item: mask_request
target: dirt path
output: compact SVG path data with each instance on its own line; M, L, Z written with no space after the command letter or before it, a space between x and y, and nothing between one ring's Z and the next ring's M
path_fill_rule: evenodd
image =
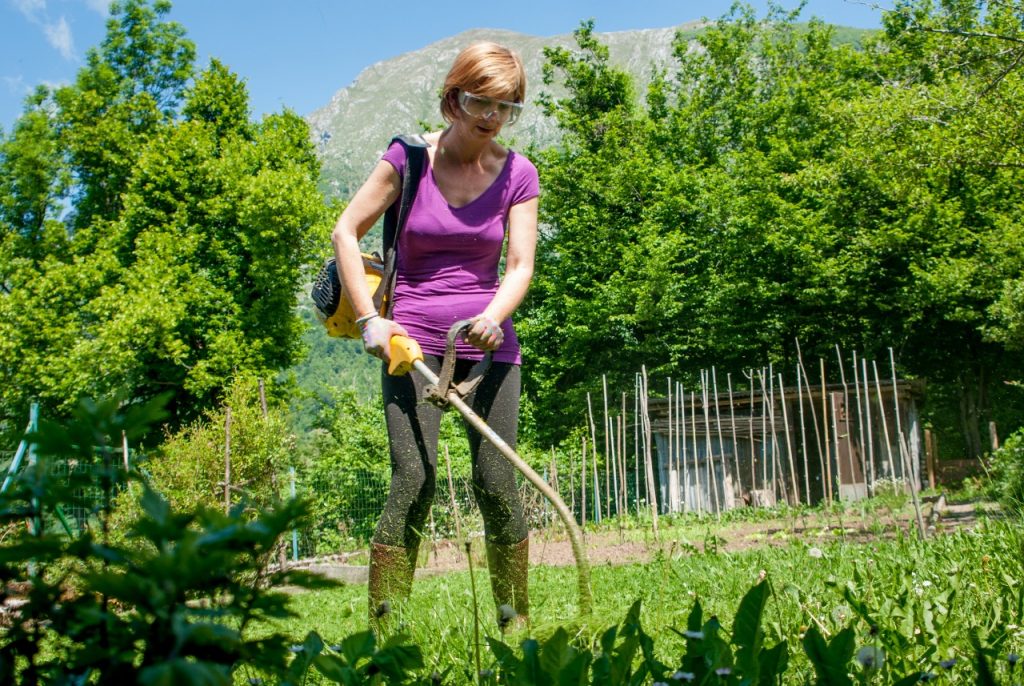
M711 544L724 551L737 551L765 545L786 545L796 537L810 544L831 542L841 538L855 543L894 537L900 532L909 533L916 530L916 518L912 511L899 513L875 512L864 516L857 514L802 517L722 524L709 517L705 526L672 527L657 542L650 531L592 531L586 534L587 550L592 565L637 563L648 561L660 551L668 554L684 548L702 552ZM938 534L955 529L974 526L979 510L974 503L954 504L933 501L923 505L922 515L930 534ZM534 533L531 540L530 564L560 566L573 564L574 560L570 544L563 533L553 531ZM465 551L453 542L443 541L433 546L423 567L427 574L467 568ZM474 545L474 563L478 563L476 549ZM484 563L481 553L479 563Z
M723 551L738 551L761 546L785 546L797 538L809 545L825 545L840 539L852 542L867 542L914 532L917 527L914 511L908 507L898 512L875 510L871 512L783 517L758 521L720 523L710 516L702 524L688 520L685 526L664 526L659 540L655 540L650 530L608 531L591 531L586 534L587 552L592 565L615 565L647 562L659 553L671 555L684 550L702 552L712 545ZM993 513L992 505L971 503L947 504L941 496L923 503L922 514L929 535L939 535L956 529L973 527L982 512ZM451 540L421 545L417 576L430 576L469 568L464 547ZM565 566L575 563L568 539L559 528L531 533L530 562L534 565ZM366 553L361 551L333 556L329 559L300 561L299 565L351 583L366 583ZM474 566L483 569L486 565L481 536L470 538Z

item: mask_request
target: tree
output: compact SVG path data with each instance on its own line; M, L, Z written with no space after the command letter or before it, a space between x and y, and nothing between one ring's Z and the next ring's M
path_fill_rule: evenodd
M316 186L319 169L304 121L289 111L250 121L245 83L216 60L192 80L194 48L179 25L163 20L171 5L163 1L127 0L113 5L105 41L92 51L74 84L34 96L10 137L0 140L0 213L5 237L0 263L6 292L0 296L0 420L9 428L19 429L30 398L42 402L44 413L66 413L81 397L115 395L137 401L171 390L171 427L186 423L216 405L230 379L241 372L267 377L291 364L299 352L301 327L293 306L303 266L312 259L312 244L327 216Z

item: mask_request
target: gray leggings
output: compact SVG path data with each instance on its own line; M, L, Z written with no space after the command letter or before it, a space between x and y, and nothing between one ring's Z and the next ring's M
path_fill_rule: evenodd
M441 410L422 400L425 382L415 371L400 377L389 376L384 369L381 376L389 441L392 476L388 497L373 537L374 543L411 548L417 546L427 520L436 489L437 455ZM465 424L472 455L472 478L474 494L483 518L486 538L488 542L506 545L517 543L526 538L528 532L516 484L515 468L473 428ZM519 365L494 362L490 367L481 383L466 399L467 404L514 449L516 442L521 378ZM453 381L457 383L464 379L475 362L458 360ZM426 364L436 373L440 370L441 357L424 355Z

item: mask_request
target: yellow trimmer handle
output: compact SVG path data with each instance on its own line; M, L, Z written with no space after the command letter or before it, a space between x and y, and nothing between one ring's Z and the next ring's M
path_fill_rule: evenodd
M390 363L388 369L389 374L395 376L403 376L413 369L414 362L423 360L423 355L419 344L413 339L407 336L395 335L390 340Z

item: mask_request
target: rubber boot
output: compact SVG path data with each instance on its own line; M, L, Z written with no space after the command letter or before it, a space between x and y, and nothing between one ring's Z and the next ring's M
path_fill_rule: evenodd
M414 548L394 547L376 543L371 543L368 577L368 603L370 628L377 634L388 625L395 611L395 604L406 600L411 592L418 546Z
M507 545L486 543L486 551L493 595L498 613L498 624L502 631L526 626L529 611L528 588L529 539L525 538L517 544Z

